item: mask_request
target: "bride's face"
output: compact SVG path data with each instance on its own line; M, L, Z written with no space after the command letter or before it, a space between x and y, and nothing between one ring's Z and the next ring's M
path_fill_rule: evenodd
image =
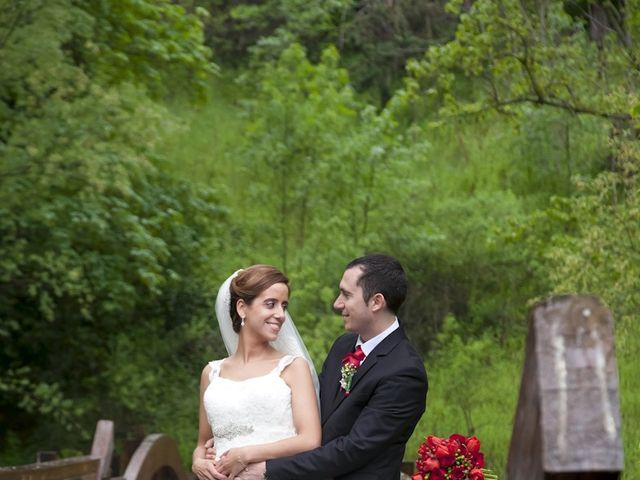
M276 283L265 290L259 295L249 304L240 301L238 305L238 310L241 316L245 318L245 325L240 332L250 331L259 337L269 341L275 341L285 320L285 313L287 309L289 300L289 290L286 284L282 283Z

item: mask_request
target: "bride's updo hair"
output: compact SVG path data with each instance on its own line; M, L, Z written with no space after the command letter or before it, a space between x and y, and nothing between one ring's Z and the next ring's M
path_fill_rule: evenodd
M238 272L238 273L232 280L230 286L230 302L229 306L233 329L236 333L240 333L242 320L239 315L236 308L237 303L241 298L248 306L252 303L254 299L264 291L273 285L279 283L284 283L290 291L288 278L284 274L274 267L269 265L254 265Z

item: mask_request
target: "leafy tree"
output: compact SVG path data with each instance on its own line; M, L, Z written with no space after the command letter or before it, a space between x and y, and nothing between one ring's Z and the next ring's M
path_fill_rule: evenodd
M218 67L210 61L211 51L203 43L202 21L207 19L207 12L202 9L195 10L199 16L188 14L182 6L168 0L143 1L131 0L106 1L74 0L73 3L88 14L92 20L87 37L74 39L67 47L75 59L94 77L103 83L135 82L144 85L153 97L172 97L186 88L186 97L197 100L203 100L209 92L209 79Z
M80 39L91 40L93 17L72 1L8 2L0 26L0 57L4 66L0 73L0 335L2 339L0 386L1 436L11 439L1 456L26 463L35 449L68 447L73 449L84 445L97 418L110 417L123 427L169 425L172 417L197 413L197 368L204 364L200 355L214 338L206 324L211 320L211 279L217 263L211 253L222 248L225 214L212 190L175 181L162 172L162 161L153 150L162 133L174 127L165 110L150 101L140 88L126 83L114 85L76 57L72 44ZM173 391L171 398L187 397L193 400L153 407L166 390ZM162 374L164 368L176 373L170 380Z
M275 59L292 43L297 42L305 45L314 58L318 57L323 48L337 36L337 26L354 2L350 0L335 0L311 3L299 0L236 1L222 0L180 0L189 11L204 10L208 13L205 23L206 41L225 65L238 66L247 64L250 50L258 48L261 59Z
M604 51L591 41L581 19L569 15L562 1L534 3L510 1L478 1L472 3L457 1L449 2L447 9L461 19L454 39L440 46L430 46L422 60L410 61L405 88L397 93L392 101L409 114L421 119L425 111L437 111L436 128L444 124L476 122L480 124L494 121L496 112L509 118L521 137L507 136L504 141L512 148L510 165L502 172L504 186L528 197L522 205L524 217L514 213L514 218L526 218L526 211L547 205L551 195L575 195L573 176L590 177L603 168L617 169L617 160L606 144L606 136L599 132L608 132L611 136L631 131L637 103L636 87L638 70L634 66L635 47L614 34L607 37ZM542 264L531 250L513 249L497 236L497 250L477 251L478 243L434 267L437 272L468 259L475 267L463 266L460 276L449 276L457 289L446 288L450 283L438 280L425 291L443 289L456 299L451 305L444 302L440 315L460 302L455 316L468 315L467 306L473 304L477 314L483 298L498 305L500 296L511 292L508 288L495 297L493 287L510 283L493 283L485 273L487 267L519 285L521 294L547 285L548 272L543 266L536 277L516 279L512 277L515 267L527 271L527 265ZM633 38L637 30L635 13L629 11L625 19L625 32ZM488 221L489 229L504 230L506 223ZM467 280L468 272L486 279L488 283ZM483 228L471 227L467 235L482 235ZM448 254L454 252L449 246L459 243L455 240L442 250ZM484 315L490 325L495 314ZM500 205L499 195L495 195L494 208ZM495 265L507 266L506 271L495 269ZM460 152L467 159L470 155L467 149ZM439 227L440 233L445 236L447 228ZM453 208L465 208L451 201ZM511 319L524 316L507 314ZM493 259L486 263L477 259ZM458 234L453 239L466 238Z
M432 0L427 2L372 0L356 2L352 0L335 0L324 2L308 2L297 0L242 1L214 0L181 0L182 4L192 11L200 8L210 12L206 22L207 41L223 64L238 68L250 63L258 64L278 58L283 51L295 42L303 45L311 61L318 61L323 50L333 44L338 49L356 90L370 92L378 104L384 104L399 85L404 72L407 59L421 56L429 45L450 39L456 24L456 18L444 11L444 0Z
M420 58L430 45L441 43L451 39L456 25L456 18L445 11L444 6L445 2L440 0L420 2L408 0L393 1L381 0L367 0L354 5L346 14L344 23L340 26L339 37L336 41L355 85L359 91L374 90L381 104L386 103L400 85L405 73L406 62L412 58Z
M607 119L620 125L629 125L631 114L637 109L638 102L634 93L637 89L638 75L636 47L609 35L605 55L590 41L582 23L566 13L563 2L559 0L541 3L538 8L532 3L505 0L498 2L483 0L474 2L468 12L463 11L464 3L460 0L448 3L448 9L460 17L455 40L429 49L423 60L410 62L409 69L417 81L424 82L424 92L441 100L441 113L446 114L462 114L477 113L490 109L511 113L518 105L527 104L563 109L573 113L591 115ZM628 36L633 39L637 34L637 11L631 2L627 11ZM456 80L461 77L473 80L473 95L464 92ZM419 88L418 84L412 82L410 88Z
M328 316L331 302L319 304L318 291L323 289L327 278L332 278L342 269L345 258L358 249L359 239L364 234L367 211L365 190L370 193L372 188L361 180L371 173L362 166L374 161L358 151L359 106L348 83L346 72L337 67L338 57L335 49L326 50L318 66L310 63L301 47L293 44L278 60L265 65L256 78L256 97L244 103L248 122L243 140L231 155L243 160L239 182L238 212L243 226L238 237L240 245L245 245L247 258L252 258L251 252L271 253L274 264L279 265L296 280L294 285L303 285L309 296L295 288L293 307L299 301L301 314L311 322L316 313L324 317ZM320 248L328 253L322 262L310 260ZM334 335L328 335L319 347L320 358ZM309 331L316 327L300 319L302 329ZM315 268L315 273L304 266L310 262ZM329 285L333 292L338 278ZM302 298L309 298L311 305L302 302Z

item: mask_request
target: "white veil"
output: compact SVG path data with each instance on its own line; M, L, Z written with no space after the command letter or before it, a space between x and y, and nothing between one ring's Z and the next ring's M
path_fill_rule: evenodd
M286 317L276 340L270 343L274 348L283 353L298 356L305 358L309 367L316 392L316 396L319 397L319 383L317 374L315 368L304 343L288 311L284 312ZM215 305L216 315L218 320L220 332L226 349L229 355L233 354L236 351L238 343L238 334L234 332L230 315L230 286L232 279L242 270L238 270L225 280L219 289Z

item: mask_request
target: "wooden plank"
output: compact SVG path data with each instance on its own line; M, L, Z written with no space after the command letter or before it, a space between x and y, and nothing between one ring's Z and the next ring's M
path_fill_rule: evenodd
M518 404L517 406L508 458L507 478L517 480L538 480L543 478L540 418L539 391L537 379L538 375L538 367L535 352L536 339L535 330L530 327L525 350L525 361L523 370Z
M94 437L91 455L75 457L60 460L42 461L32 464L0 468L0 480L100 480L109 476L111 459L113 451L114 435L113 422L108 420L99 420Z
M107 420L99 420L97 424L93 440L91 452L91 456L100 459L100 463L95 480L100 480L111 476L111 463L114 446L114 425L113 421Z
M70 479L95 480L96 473L99 469L100 459L89 456L83 456L65 459L39 463L9 467L0 467L0 480L66 480Z
M617 367L615 356L612 314L593 296L558 296L533 306L529 321L529 330L521 388L514 424L507 468L507 478L512 480L597 479L618 478L623 466Z

